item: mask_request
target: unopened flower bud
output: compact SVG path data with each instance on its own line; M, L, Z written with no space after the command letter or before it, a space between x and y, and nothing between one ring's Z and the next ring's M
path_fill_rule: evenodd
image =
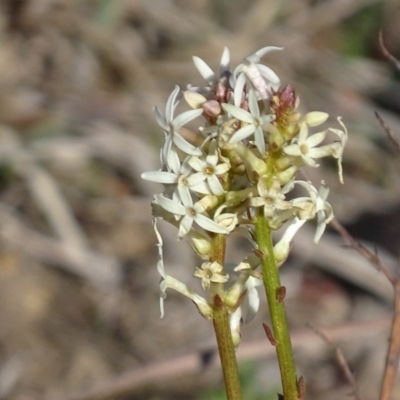
M229 322L230 322L230 327L233 343L235 347L235 348L239 345L241 338L242 315L242 313L241 308L237 308L235 312L231 314Z
M210 240L205 237L198 232L194 230L191 230L187 235L188 238L192 247L201 258L208 258L211 252L211 245Z
M257 181L258 177L267 174L267 168L266 164L263 160L259 158L247 147L240 143L238 143L235 150L242 160L245 165L248 177L250 181L255 182Z
M204 110L206 115L216 118L217 117L221 114L221 108L220 103L219 103L215 100L207 100L203 105Z
M310 112L305 115L304 118L304 122L310 127L312 127L317 126L322 124L328 119L329 115L329 114L324 112L314 111L315 112Z
M235 207L237 206L250 197L257 193L256 188L257 187L252 187L241 190L227 192L225 195L225 203L227 207Z
M281 184L282 185L284 185L291 181L294 177L298 169L297 166L293 165L291 166L285 170L277 173L276 176Z
M239 306L242 299L247 290L246 283L249 277L251 272L250 266L248 263L247 265L247 269L241 270L241 271L239 276L235 282L228 291L224 299L224 302L227 307L234 310ZM246 266L246 264L244 262L243 264Z
M203 107L203 105L207 100L204 96L199 93L190 90L186 90L183 94L184 97L189 106L194 109L198 109Z

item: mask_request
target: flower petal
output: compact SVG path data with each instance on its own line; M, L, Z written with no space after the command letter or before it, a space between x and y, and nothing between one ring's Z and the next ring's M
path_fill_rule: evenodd
M230 104L224 103L220 105L222 106L222 108L226 111L232 116L240 120L248 123L252 123L254 119L252 115L247 111L239 107Z
M310 148L314 148L314 147L319 145L325 138L327 133L327 131L323 131L314 134L308 137L306 141L308 147Z
M183 205L173 201L169 199L162 195L156 195L155 197L156 203L160 205L161 207L170 212L173 214L181 215L185 215L186 213L186 209Z
M173 121L173 125L175 129L178 129L199 116L203 113L203 109L201 108L199 109L189 110L182 113L177 116Z
M229 140L229 143L238 143L252 134L255 130L255 126L252 124L248 125L246 125L246 126L240 129L233 134Z
M229 232L227 228L222 227L214 221L207 217L201 214L197 214L194 219L197 224L201 227L207 231L211 232L224 234L228 234Z
M180 222L178 234L178 238L182 238L184 236L191 230L193 223L193 218L187 215L185 215Z
M147 180L152 182L156 182L165 184L169 184L176 183L177 181L177 175L173 173L164 171L148 171L150 172L145 172L141 174L142 179Z
M216 195L220 195L224 193L224 190L222 185L217 176L213 175L207 178L207 181L212 193Z
M255 63L258 63L262 57L272 51L281 50L283 50L283 47L269 46L268 46L260 49L245 58L248 60Z
M165 117L167 121L172 121L174 112L177 105L179 101L178 97L181 95L179 86L177 84L174 89L170 95L167 101L166 108L166 113Z
M225 71L229 71L230 67L230 53L228 47L225 46L221 57L220 66L220 75L222 75Z
M211 85L213 84L216 79L215 74L211 68L209 67L207 63L200 58L196 56L193 56L193 61L197 69L202 77Z

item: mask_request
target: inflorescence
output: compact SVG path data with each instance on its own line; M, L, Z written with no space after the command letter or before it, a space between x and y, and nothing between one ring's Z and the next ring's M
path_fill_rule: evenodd
M337 119L341 129L328 128L313 134L310 130L326 122L329 114L322 112L310 112L303 116L298 111L299 99L291 85L281 88L280 79L270 68L260 63L260 58L271 51L282 50L277 47L265 47L247 57L231 72L229 50L225 48L222 55L219 72L215 73L201 58L193 57L195 66L207 83L204 87L188 86L184 92L177 85L169 97L164 114L155 107L155 116L164 133L164 144L160 153L161 167L159 171L146 172L141 175L144 180L162 183L165 187L164 193L153 196L153 223L158 241L159 255L158 270L161 276L161 313L166 289L171 288L190 298L204 317L212 318L213 308L211 300L217 286L225 305L230 311L231 330L237 344L239 340L240 321L246 308L248 320L257 311L259 300L255 288L260 282L259 262L254 223L256 211L262 209L271 230L286 228L281 238L274 246L274 256L280 266L289 255L290 243L298 230L307 220L318 219L314 242L318 242L333 214L331 205L327 201L328 189L323 181L318 189L310 182L296 178L298 171L304 166L318 167L318 159L331 156L338 160L339 180L343 181L341 164L343 151L347 138L347 131L339 116ZM162 239L156 225L160 218L178 227L178 238L186 238L197 253L205 262L193 272L208 295L200 295L175 278L167 274L163 264ZM244 233L256 250L235 267L223 266L210 259L212 237L217 234L228 235L235 231ZM176 107L183 100L190 109L175 116ZM304 192L305 196L294 198L288 194L297 186ZM328 144L322 144L330 131L338 139Z

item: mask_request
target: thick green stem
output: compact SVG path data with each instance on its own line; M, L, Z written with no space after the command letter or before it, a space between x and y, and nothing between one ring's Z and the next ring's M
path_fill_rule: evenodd
M272 234L267 221L263 214L262 208L258 213L256 224L256 231L257 241L259 249L262 254L261 259L263 278L271 318L273 338L268 335L272 344L276 346L282 382L284 400L298 400L297 380L292 347L288 329L284 304L283 300L284 294L284 290L281 286L278 267L275 260L273 249ZM268 331L268 326L265 330Z
M241 388L236 357L235 348L233 342L229 323L228 312L223 302L223 284L213 282L212 286L214 314L213 315L213 322L221 363L224 379L227 397L228 400L242 400L242 395ZM215 261L224 266L226 240L226 236L217 234L212 241L212 253L209 261Z

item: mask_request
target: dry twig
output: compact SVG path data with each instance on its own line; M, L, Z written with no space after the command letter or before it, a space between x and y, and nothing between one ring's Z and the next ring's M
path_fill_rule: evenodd
M397 374L400 354L400 279L398 279L395 285L395 308L390 337L390 342L387 355L384 375L381 389L380 400L390 400L394 385Z
M340 348L335 344L332 341L325 333L313 326L309 325L311 329L332 347L335 351L336 357L339 364L346 378L352 387L354 392L353 393L355 400L364 400L360 392L353 374L351 371L349 366Z
M379 33L379 43L382 51L385 57L391 61L398 70L400 70L400 61L395 58L387 49L384 43L383 38L383 33L381 30Z
M400 278L392 274L389 270L381 261L376 250L374 254L366 248L349 234L349 233L337 220L333 220L332 225L342 236L349 243L351 247L357 251L374 265L378 271L382 272L393 286L394 290L394 304L395 308L392 323L389 345L387 354L380 396L380 400L390 400L392 395L393 390L398 369L400 354ZM400 144L389 127L376 111L375 116L398 152L400 153ZM384 54L389 60L393 62L396 68L400 70L400 62L388 52L384 45L381 31L379 37L381 47Z
M391 129L382 118L377 111L376 113L375 111L375 115L382 128L384 129L388 137L391 141L395 147L398 153L400 153L400 143L396 136L393 133Z
M348 242L349 246L355 250L370 262L379 272L383 273L390 282L394 285L396 280L393 275L389 269L380 259L377 251L372 252L363 245L350 234L343 225L340 224L338 220L334 218L331 223L331 226Z

